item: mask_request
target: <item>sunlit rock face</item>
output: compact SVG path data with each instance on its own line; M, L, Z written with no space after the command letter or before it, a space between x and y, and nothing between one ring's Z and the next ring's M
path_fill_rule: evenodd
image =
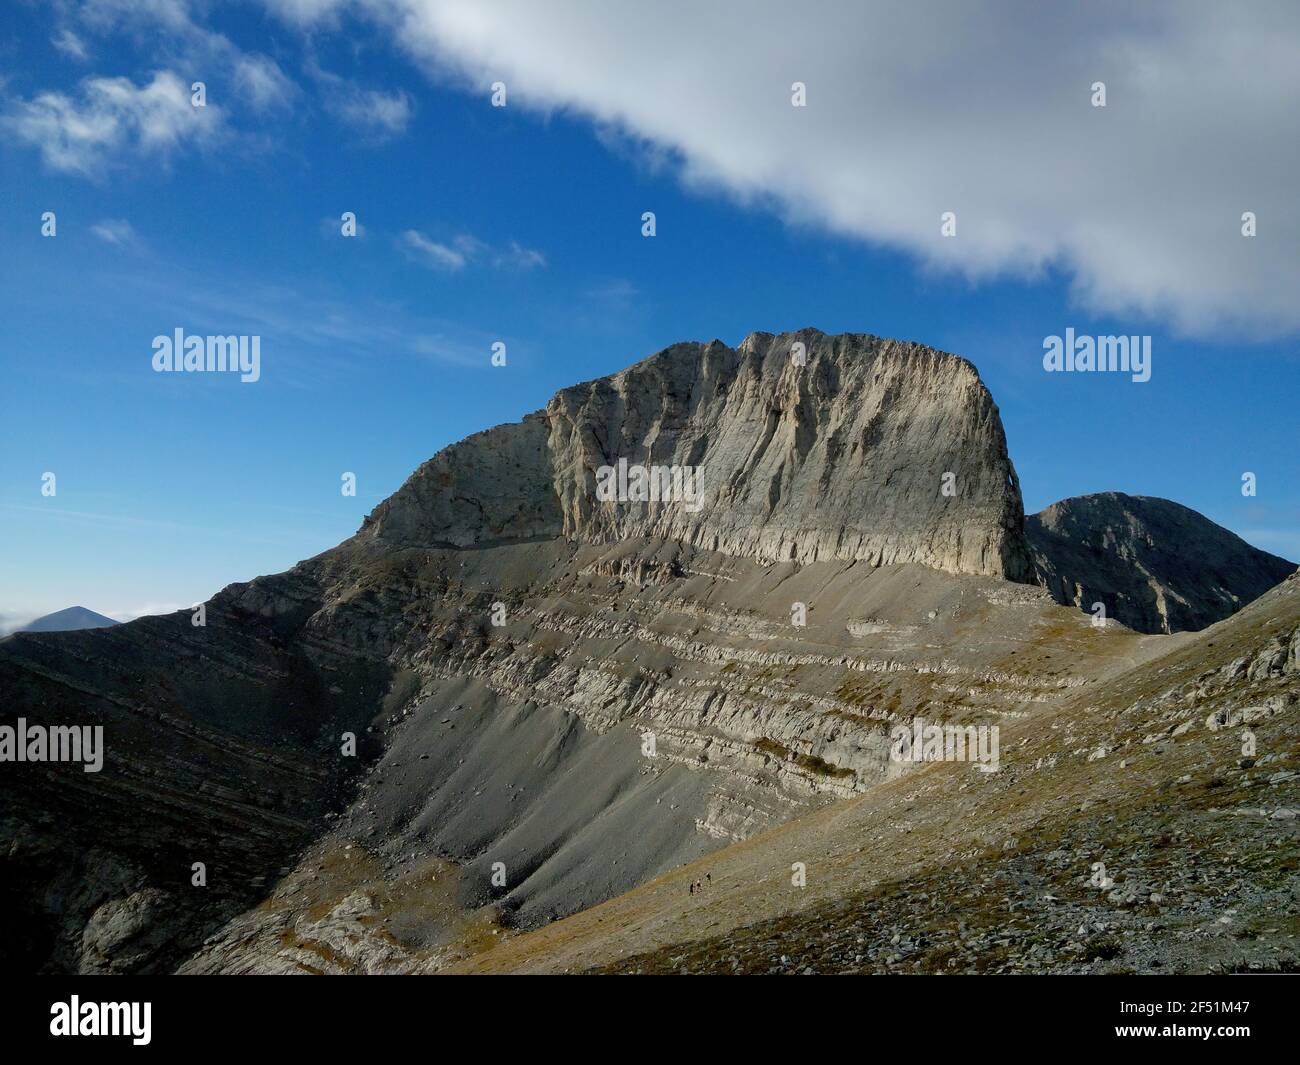
M753 333L734 350L719 342L677 344L613 376L561 390L540 414L474 436L436 455L368 519L365 532L378 539L401 544L466 546L556 536L591 544L655 536L757 562L855 560L876 566L912 562L947 571L1030 581L1033 571L1023 536L1022 502L996 405L970 362L922 346L858 334L834 336L809 330L777 336ZM621 477L618 498L601 498L602 471L618 470L620 465L674 478L678 488L652 499Z

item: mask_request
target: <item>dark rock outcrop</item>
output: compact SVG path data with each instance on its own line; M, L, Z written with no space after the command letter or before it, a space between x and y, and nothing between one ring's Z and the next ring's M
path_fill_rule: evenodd
M1104 603L1107 615L1140 632L1163 633L1198 630L1229 616L1280 582L1296 569L1296 564L1258 549L1193 510L1164 499L1108 492L1063 500L1026 519L1026 531L1040 580L1057 602L1091 611L1095 602Z

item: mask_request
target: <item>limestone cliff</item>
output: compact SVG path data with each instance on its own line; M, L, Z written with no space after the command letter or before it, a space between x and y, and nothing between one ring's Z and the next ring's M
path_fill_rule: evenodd
M923 346L858 334L833 336L807 329L796 334L751 334L736 350L718 342L677 344L615 375L560 391L541 413L466 439L429 460L367 520L364 534L392 545L461 547L556 536L596 545L636 537L657 537L758 562L856 560L878 565L913 562L949 572L1031 580L1033 571L1022 533L1023 509L997 408L970 362ZM599 499L597 472L622 460L633 466L698 469L699 503Z

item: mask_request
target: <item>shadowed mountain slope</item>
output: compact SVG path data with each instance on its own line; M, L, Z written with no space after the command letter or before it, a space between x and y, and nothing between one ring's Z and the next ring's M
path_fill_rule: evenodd
M1104 603L1107 615L1138 631L1154 633L1198 630L1225 618L1287 577L1297 565L1255 548L1193 510L1167 500L1108 492L1063 500L1026 519L1026 530L1040 579L1056 601L1091 611L1095 602Z

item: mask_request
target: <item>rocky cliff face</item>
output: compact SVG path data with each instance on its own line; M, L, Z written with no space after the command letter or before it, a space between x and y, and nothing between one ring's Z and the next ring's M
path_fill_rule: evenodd
M1102 602L1109 616L1138 631L1154 633L1198 630L1225 618L1282 581L1296 569L1296 564L1255 548L1194 511L1167 500L1108 492L1060 501L1027 519L1026 530L1041 581L1057 601L1091 611L1095 602Z
M559 392L542 413L470 438L429 461L368 519L364 532L378 541L413 546L462 546L556 536L597 545L635 537L658 537L759 562L853 560L879 565L913 562L947 571L1031 580L1032 568L1022 534L1023 510L996 405L969 362L925 347L858 334L831 336L807 330L778 336L754 333L735 350L721 343L676 345L620 373ZM630 466L691 471L694 500L600 499L599 470L616 467L621 460Z

